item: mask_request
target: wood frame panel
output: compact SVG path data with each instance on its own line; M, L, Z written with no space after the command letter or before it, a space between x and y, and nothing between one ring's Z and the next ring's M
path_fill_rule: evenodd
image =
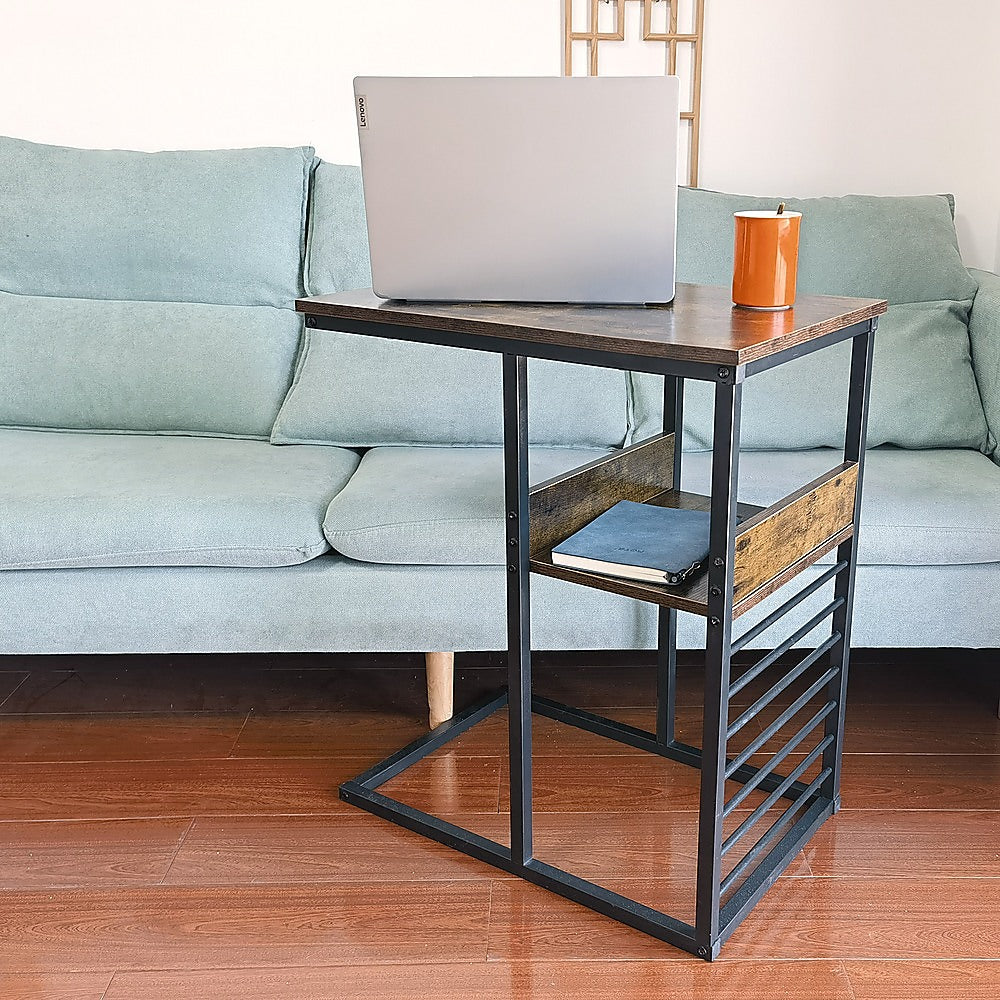
M831 550L817 551L837 538L842 540L851 535L857 493L858 464L844 463L764 510L740 526L735 540L734 599L736 604L746 601L756 592L792 569L797 572Z
M532 488L529 495L529 514L531 537L530 550L532 558L550 554L552 548L622 500L644 502L672 487L674 437L672 433L651 438L608 457L602 458Z
M673 508L710 511L712 501L706 496L672 489L674 437L672 433L655 436L619 452L563 474L533 488L529 493L530 565L533 572L703 616L708 614L708 577L702 573L678 587L614 577L553 564L550 549L623 499ZM750 521L764 509L754 505L740 504L737 511Z

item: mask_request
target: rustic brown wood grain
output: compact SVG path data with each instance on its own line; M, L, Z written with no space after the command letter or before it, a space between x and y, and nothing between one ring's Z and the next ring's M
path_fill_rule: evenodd
M532 559L530 565L532 572L636 599L702 616L707 616L707 576L699 575L687 583L674 587L612 577L597 573L553 564L541 558Z
M883 314L889 308L884 300L800 295L791 311L768 313L734 308L728 288L679 283L672 305L648 307L506 304L445 304L406 302L379 299L371 290L345 292L299 299L295 308L306 315L465 334L471 342L478 336L518 340L615 353L731 367L758 360Z
M643 502L671 487L674 449L674 434L655 437L552 479L531 489L529 496L530 548L532 557L545 553L622 500Z
M853 534L853 525L850 525L791 563L768 581L749 593L734 606L733 615L735 620L790 581L804 569L818 562L825 556L833 551Z
M552 563L550 548L543 548L540 541L538 547L532 549L531 570L539 574L569 581L629 597L703 616L708 615L708 588L707 575L701 572L685 583L675 586L618 578ZM708 511L712 508L710 498L703 495L667 489L646 498L645 502L659 506ZM738 504L739 516L749 518L764 508L755 505ZM559 517L557 509L547 523L547 532L558 536L562 533L554 529ZM563 486L567 504L577 495L571 482ZM740 614L753 604L746 603L738 609ZM811 563L804 561L795 572ZM557 540L567 537L573 531L568 531ZM588 521L581 519L581 527ZM813 561L822 557L818 553ZM764 594L753 601L762 600Z
M764 510L738 527L735 545L734 582L734 600L737 604L788 568L801 562L803 558L853 523L858 471L857 463L845 463Z

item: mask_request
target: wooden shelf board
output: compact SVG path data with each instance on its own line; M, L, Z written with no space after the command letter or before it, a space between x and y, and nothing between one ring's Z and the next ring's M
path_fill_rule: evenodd
M677 586L670 586L612 577L553 564L551 560L551 547L533 554L530 565L533 572L667 607L707 617L708 613L708 594L707 573L703 572L687 583ZM682 509L709 511L711 502L709 496L673 490L665 490L644 501L658 506ZM742 520L749 518L765 509L756 505L738 504L738 513Z

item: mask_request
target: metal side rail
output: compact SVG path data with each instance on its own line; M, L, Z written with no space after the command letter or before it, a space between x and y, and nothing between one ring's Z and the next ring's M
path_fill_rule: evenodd
M587 880L533 858L522 864L513 858L510 847L496 842L385 795L377 790L385 783L507 705L508 698L506 689L477 703L433 731L423 736L340 787L340 796L342 800L500 869L506 871L687 951L695 951L694 929L691 925Z
M522 864L512 856L511 848L381 793L380 787L509 704L505 689L479 701L446 722L339 787L341 800L597 911L689 952L696 951L695 929L692 925L533 857ZM657 742L657 735L534 695L532 712L689 766L700 767L701 750L675 741L665 745ZM774 801L782 797L793 800L785 816L794 816L816 790L796 780L797 774L783 776L744 765L733 770L733 780L752 781L755 788L770 792ZM780 820L747 857L752 861L782 824ZM748 897L745 889L768 863L767 858L741 887L740 899ZM767 857L778 859L777 847Z

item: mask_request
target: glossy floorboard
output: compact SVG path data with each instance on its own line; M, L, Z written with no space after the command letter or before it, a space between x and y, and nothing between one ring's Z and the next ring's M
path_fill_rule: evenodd
M1000 978L1000 724L996 716L1000 666L985 655L859 655L852 679L842 813L825 825L710 967L627 928L351 808L337 799L336 785L423 731L420 661L312 658L156 658L0 661L0 993L4 1000L165 1000L169 998L493 998L631 997L835 1000L993 998ZM692 908L697 773L539 718L535 723L538 855L685 918ZM393 793L503 842L508 837L504 719L499 716L392 784ZM537 670L538 691L644 727L652 724L651 668L554 665ZM694 665L680 669L678 726L685 740L698 741L700 676ZM496 686L501 671L468 667L459 671L458 704ZM742 735L752 739L768 719L763 713Z

